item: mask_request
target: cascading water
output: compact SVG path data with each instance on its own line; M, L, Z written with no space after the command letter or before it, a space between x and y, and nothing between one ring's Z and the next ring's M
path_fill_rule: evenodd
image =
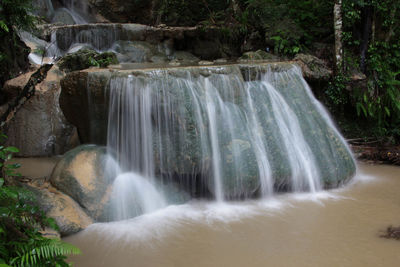
M76 24L84 24L88 23L88 18L87 20L88 14L88 4L85 0L81 1L73 0L61 0L62 3L64 7L59 8L56 12L65 12L70 15L75 25ZM53 21L53 22L57 22L57 18L55 17L54 16Z
M160 208L170 203L164 188L166 184L172 183L197 196L211 196L218 201L256 197L270 197L275 191L305 191L314 192L337 185L354 175L355 163L347 146L322 107L314 98L298 67L288 64L279 66L227 66L133 71L128 74L119 72L111 76L107 90L109 97L108 139L108 152L116 157L121 170L115 181L113 201L116 212L114 219L124 219Z

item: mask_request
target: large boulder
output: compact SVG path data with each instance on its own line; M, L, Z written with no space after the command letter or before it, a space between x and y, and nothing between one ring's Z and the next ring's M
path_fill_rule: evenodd
M7 144L15 146L21 149L17 156L27 157L61 155L71 148L70 142L74 128L71 124L67 122L60 108L58 100L60 93L60 80L65 74L59 70L57 66L53 66L47 74L46 79L35 86L35 95L30 98L21 108L16 114L14 118L9 124L8 128L5 132L8 137ZM32 73L27 73L7 82L4 88L4 92L7 98L11 100L17 96L22 90Z
M109 200L110 195L112 190L111 185L112 179L107 174L105 170L107 164L106 148L93 145L82 145L66 153L58 163L54 169L50 179L52 185L59 190L74 199L93 219L97 220L103 217L105 206Z

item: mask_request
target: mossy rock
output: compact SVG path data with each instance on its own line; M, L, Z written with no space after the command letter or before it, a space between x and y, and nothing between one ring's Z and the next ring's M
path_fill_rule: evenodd
M109 52L99 53L91 49L83 48L74 53L68 54L61 58L58 64L60 69L67 72L86 69L92 66L102 67L106 67L111 64L119 64L116 56L113 52Z
M294 59L297 63L302 69L303 74L305 78L312 81L325 80L329 80L332 75L332 70L328 68L327 64L322 60L312 55L306 54L297 54L295 58Z

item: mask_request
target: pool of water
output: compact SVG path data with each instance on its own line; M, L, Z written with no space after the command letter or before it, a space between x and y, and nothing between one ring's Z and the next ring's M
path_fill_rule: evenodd
M390 225L400 226L400 168L392 166L359 164L359 173L352 182L343 188L317 194L287 194L264 200L224 204L197 202L176 206L170 206L164 209L128 220L112 223L94 224L84 231L64 240L81 248L83 254L69 258L77 266L108 266L173 267L227 266L231 267L256 266L400 266L400 241L391 240L380 238L381 231Z

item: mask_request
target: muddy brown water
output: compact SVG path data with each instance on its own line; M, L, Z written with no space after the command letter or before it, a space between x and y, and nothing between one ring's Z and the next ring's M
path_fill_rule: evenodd
M302 194L289 194L263 201L224 204L215 204L194 202L189 204L174 206L126 221L104 224L94 224L84 231L65 240L81 248L83 254L69 258L77 266L105 266L176 267L227 266L232 267L241 266L400 266L400 241L379 238L380 232L390 225L400 226L400 168L392 166L377 166L360 164L360 170L363 174L356 177L353 182L340 189L316 195Z
M23 176L35 179L41 179L39 178L47 179L49 178L56 164L60 159L60 157L53 157L49 158L45 157L39 157L35 158L14 158L8 163L18 163L22 166L15 171Z

